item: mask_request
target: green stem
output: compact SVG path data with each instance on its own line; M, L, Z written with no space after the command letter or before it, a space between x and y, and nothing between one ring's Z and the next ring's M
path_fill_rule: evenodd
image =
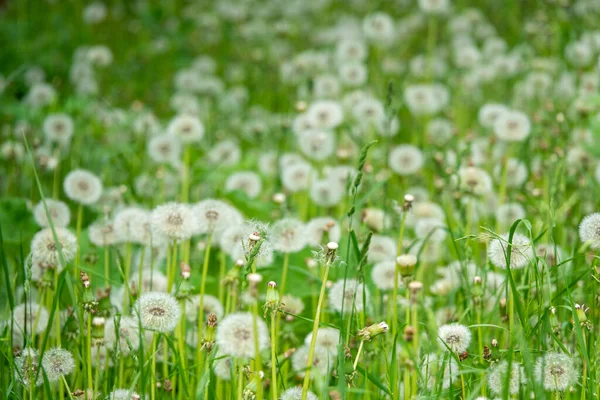
M325 295L326 284L331 262L329 260L326 265L317 306L316 313L313 325L312 334L307 363L307 369L304 377L302 393L302 400L307 400L308 390L310 382L310 378L311 370L313 365L313 361L316 344L317 334L323 302Z
M358 362L363 349L364 343L364 342L365 341L361 340L358 350L355 360L353 364L353 370L356 371Z
M277 340L277 336L275 332L278 318L276 318L277 312L271 312L271 334L272 338L271 351L271 392L273 400L277 400L277 367L276 358Z

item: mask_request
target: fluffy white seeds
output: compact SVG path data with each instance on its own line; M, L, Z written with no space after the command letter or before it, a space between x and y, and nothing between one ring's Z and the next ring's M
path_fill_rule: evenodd
M366 304L369 304L370 295L368 290L364 285L353 279L348 279L345 281L342 279L334 283L329 290L329 297L328 299L330 307L334 310L340 312L349 313L354 308L356 312L361 312L364 308L366 299Z
M502 361L491 369L488 378L489 389L495 396L502 396L505 392L513 396L518 394L521 386L525 383L525 374L523 366L517 362L512 362L510 374L510 378L508 378L508 387L506 387L508 368L508 361Z
M130 352L134 352L139 348L140 342L138 322L135 318L125 316L118 319L114 317L106 319L104 327L104 334L105 346L110 349L117 348L122 354L129 354Z
M500 114L494 122L494 132L498 138L505 141L514 142L522 141L530 134L531 126L529 119L526 114L518 111L508 111Z
M577 382L578 374L572 358L565 354L554 352L548 352L538 359L536 363L535 370L536 381L543 383L544 390L556 392L563 392Z
M53 232L51 228L44 229L34 235L31 244L32 259L36 262L49 266L62 266L62 262L67 263L72 261L77 251L77 237L65 228L55 227L54 231L56 235L60 249L55 240Z
M286 390L281 394L280 400L302 400L302 387L294 387ZM312 391L308 391L306 399L309 400L318 400L318 398Z
M438 338L440 346L444 350L448 348L454 352L459 354L466 351L471 341L471 333L468 327L455 323L441 326L438 332Z
M261 193L262 187L262 183L259 175L251 171L242 171L231 174L227 179L225 183L225 191L228 192L237 191L241 191L245 193L248 197L252 199L257 197Z
M184 114L176 117L170 122L167 128L167 135L176 137L180 139L182 143L192 143L201 141L204 136L204 127L201 121L196 116Z
M410 145L400 145L391 150L389 157L389 166L393 171L399 175L411 175L417 173L421 168L423 166L424 160L421 150L414 146Z
M49 382L55 382L59 380L64 376L72 373L75 368L75 362L71 353L65 349L59 348L51 348L45 352L42 358L42 366L45 372Z
M65 177L64 184L64 190L67 197L74 201L86 205L94 204L101 196L103 187L99 178L95 175L87 170L78 169L72 171Z
M65 114L52 114L47 116L43 124L43 129L44 133L49 140L64 145L68 144L74 132L74 126L72 118Z
M255 356L255 338L253 330L253 314L245 312L229 314L218 325L216 333L216 343L221 351L225 354L235 357L244 357L251 358ZM258 316L256 322L258 330L258 350L261 351L268 348L270 342L267 324Z
M582 242L590 244L591 248L596 249L600 249L600 213L594 213L584 217L579 227L579 235Z
M43 202L38 203L33 210L34 219L35 219L39 226L45 228L50 226L49 220L51 220L55 227L65 227L69 225L71 214L67 205L62 201L51 199L45 199L46 205L45 208ZM46 211L46 206L50 217L49 219Z
M338 329L325 327L326 328L318 328L317 333L316 345L323 349L327 350L334 358L338 352L338 347L340 336L340 332ZM312 332L306 336L305 341L304 340L305 345L310 346L312 338Z
M140 317L141 325L144 329L165 333L173 331L178 323L181 312L178 301L171 294L160 292L149 292L142 294L136 303L135 308Z
M336 357L327 350L319 347L315 347L312 363L311 374L311 380L316 376L322 377L328 374L336 361ZM304 345L296 350L296 351L292 356L292 367L298 376L304 377L307 367L309 350L310 346L308 345Z
M160 236L165 236L174 241L179 241L189 239L195 232L198 226L196 217L187 204L170 202L157 207L152 211L151 218L152 229Z
M400 275L397 273L397 269L396 262L393 260L379 262L373 267L371 275L373 282L378 289L383 290L390 290L394 288L395 280L395 275ZM402 287L402 280L398 277L398 285Z
M308 238L304 224L300 220L293 218L286 218L278 221L273 224L269 232L269 237L275 250L285 253L294 253L300 251L306 246Z
M519 269L526 266L532 256L532 245L528 237L518 233L514 233L512 240L512 244L510 257L508 267L512 269ZM498 238L492 239L488 246L488 256L492 264L496 267L506 269L507 265L508 244L509 234L504 234Z

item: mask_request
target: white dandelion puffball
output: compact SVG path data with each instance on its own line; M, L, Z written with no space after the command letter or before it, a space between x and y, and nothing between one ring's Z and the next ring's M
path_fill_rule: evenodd
M195 204L192 208L192 212L196 215L198 221L197 233L219 233L221 232L230 226L242 224L244 219L240 212L234 207L220 200L210 199L205 199Z
M44 332L49 322L49 314L45 307L34 303L30 304L23 303L15 307L13 310L12 316L14 324L16 330L24 334L27 330L27 334L31 334L35 328L35 333L40 334Z
M396 257L397 247L396 241L393 238L386 236L374 234L371 238L368 250L368 255L369 261L375 262L375 263L383 261L392 260Z
M420 239L424 239L428 238L429 242L439 243L443 241L446 237L447 233L446 226L443 221L441 221L436 218L425 218L417 221L415 225L415 236Z
M165 134L166 135L158 135L151 138L147 145L148 156L156 163L165 163L176 164L180 161L182 149L181 140L177 137Z
M306 229L303 222L294 218L284 218L274 223L271 227L268 236L273 246L274 250L286 253L294 253L303 249L306 245L308 239Z
M46 106L51 104L55 102L57 96L56 91L52 86L46 83L40 82L42 83L37 83L32 86L24 99L26 103L34 109L38 109Z
M194 234L197 227L197 220L190 207L186 204L174 202L170 202L157 207L152 211L151 218L152 229L159 235L163 235L174 241L180 241L189 239Z
M246 312L234 313L228 315L218 324L216 334L216 343L223 354L239 357L251 358L255 356L255 340L253 328L253 314ZM258 332L258 350L261 351L269 347L270 341L267 325L259 315L256 321Z
M286 166L282 166L281 171L281 180L284 187L291 192L296 192L308 189L313 177L314 171L311 165L302 160L302 161Z
M281 395L279 399L282 400L302 400L302 393L303 391L302 387L294 387L292 388L286 389ZM307 394L306 400L318 400L318 398L313 392L309 390Z
M487 128L493 128L496 121L501 115L505 113L510 111L509 108L501 104L489 103L482 106L479 111L478 116L479 123L483 126Z
M60 251L57 245L53 232L51 228L45 228L34 235L31 244L32 259L36 262L50 266L63 266L61 260L68 264L74 258L78 248L77 239L75 235L65 228L55 227L54 231L60 247Z
M511 227L516 220L525 218L526 214L525 210L520 203L513 202L500 205L495 211L495 215L496 219L500 225L506 229Z
M225 183L225 192L239 191L238 190L243 192L251 199L255 198L262 192L262 183L259 175L251 171L240 171L232 174L228 177Z
M462 167L457 172L457 178L459 182L459 187L467 192L477 195L484 195L490 193L492 190L492 179L486 171L480 168L474 167Z
M113 227L119 241L124 242L145 243L150 230L150 214L148 211L135 207L126 207L115 214L113 225Z
M238 165L241 160L242 156L242 151L239 145L235 141L229 140L225 140L215 144L212 148L207 155L208 159L211 163L219 166L228 167L232 167Z
M494 169L494 174L498 182L505 179L506 186L510 188L518 187L527 181L528 173L527 167L525 163L517 159L511 158L507 160L505 167L507 172L502 172L502 165L498 164Z
M71 216L70 210L66 204L59 200L49 199L45 199L45 207L43 202L38 203L33 210L34 219L39 226L45 228L50 226L48 215L49 214L51 220L54 226L63 228L68 226L70 222ZM46 211L46 206L48 210L47 214Z
M440 346L444 350L448 348L452 351L459 354L466 351L471 341L471 332L468 327L460 324L455 323L441 326L438 331L438 338Z
M365 36L369 41L379 46L386 46L393 42L394 36L396 31L393 18L389 15L383 12L375 12L368 15L363 19L362 29Z
M341 106L338 102L330 100L319 100L310 105L306 112L307 118L311 126L317 129L333 129L343 122L343 111Z
M72 118L65 114L51 114L46 117L43 123L43 129L44 133L49 140L63 145L68 144L74 132L74 124Z
M337 181L333 181L329 179L324 179L320 180L317 180L312 183L310 190L310 198L316 206L325 207L333 207L341 202L346 193L344 188Z
M418 172L424 164L424 158L421 150L414 146L410 145L400 145L393 148L389 155L389 161L388 159L389 166L393 171L399 175L412 175Z
M451 5L450 0L419 0L418 2L420 10L425 13L434 15L443 14L447 13L450 9Z
M311 379L314 379L316 375L322 377L327 375L335 363L337 358L327 350L319 347L315 347L312 363L311 372ZM307 367L309 351L310 345L304 345L297 349L292 356L291 362L294 370L299 377L304 377Z
M523 367L520 363L513 361L511 365L510 378L508 378L508 387L506 387L508 368L508 361L502 361L491 369L488 376L488 382L490 391L497 396L502 396L505 390L509 394L514 396L518 394L522 385L525 384L526 380L525 372Z
M91 224L88 228L88 235L90 242L96 246L103 247L112 245L117 243L119 238L114 228L114 222L102 219Z
M309 129L301 132L297 137L299 148L302 153L310 159L320 161L325 159L334 153L335 145L335 136L331 131L323 130Z
M161 292L148 292L142 294L136 302L135 307L136 312L139 316L141 322L141 326L145 329L165 333L169 333L175 329L179 320L181 312L180 306L175 297L167 293Z
M594 213L584 217L579 226L579 235L582 242L590 244L591 248L596 249L600 249L600 213Z
M15 374L14 372L15 379L22 383L26 387L30 386L32 383L37 386L41 385L43 382L43 374L39 373L38 367L39 361L37 350L27 347L22 350L14 359Z
M354 61L362 61L366 58L368 51L367 45L363 41L359 39L353 38L342 38L336 45L335 55L336 54L337 61L341 62Z
M221 303L215 296L205 294L203 301L203 313L205 320L209 314L214 314L217 318L218 321L223 317L224 311L223 305ZM197 296L192 296L189 300L189 304L187 305L185 310L186 318L190 321L197 321L198 314L200 305L200 295L195 295Z
M518 111L506 111L508 112L501 113L494 122L494 132L498 138L505 141L514 142L522 141L529 136L531 128L531 124L527 115Z
M339 312L350 313L354 306L355 312L361 312L364 308L366 299L366 304L369 304L369 300L370 296L369 291L363 284L354 279L348 279L345 281L342 279L334 283L329 290L329 295L328 299L330 307L334 310Z
M533 254L532 251L532 245L530 239L522 234L514 233L512 240L511 255L510 254L509 267L512 269L519 269L525 267L528 263ZM501 235L499 238L492 239L488 246L488 256L492 264L498 268L507 269L507 258L509 233Z
M197 116L185 114L174 117L167 127L167 134L178 138L185 144L198 142L203 139L205 131L202 123Z
M225 356L219 351L216 356L213 365L212 363L213 371L217 377L225 381L230 381L232 376L232 358L228 356Z
M341 228L335 219L328 217L317 217L308 222L305 227L309 246L318 246L331 241L335 242L339 242L341 237Z
M577 383L578 373L572 358L565 354L554 352L547 352L536 361L535 372L536 381L541 382L546 391L559 392L564 392L572 385Z
M334 359L338 352L338 345L340 341L340 331L335 328L324 327L317 330L316 346L326 350L333 355ZM312 339L312 332L305 337L304 343L305 345L310 346Z
M96 175L86 170L79 169L71 171L65 178L64 183L64 191L68 198L76 202L86 205L90 205L98 201L102 193L103 186L101 180Z
M117 348L121 353L126 354L137 351L140 345L140 341L138 321L132 317L124 316L120 318L112 317L107 319L104 326L104 336L105 346L110 349Z
M109 394L108 399L111 400L136 400L142 398L141 396L134 391L129 389L116 389Z
M394 288L395 282L395 275L400 276L399 275L396 263L393 259L376 263L372 269L371 277L375 286L381 290L390 290ZM402 279L398 277L398 287L402 287L403 285Z
M52 348L45 351L42 358L42 366L45 372L49 382L56 382L64 376L71 374L75 368L75 361L72 354L67 350L60 348Z

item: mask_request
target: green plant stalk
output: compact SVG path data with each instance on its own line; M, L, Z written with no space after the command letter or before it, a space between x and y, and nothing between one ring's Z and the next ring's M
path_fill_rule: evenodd
M131 267L132 253L132 243L127 243L126 245L124 277L124 285L129 285L129 280ZM129 304L130 292L127 290L125 290L123 296L123 314L127 314Z
M302 400L307 400L308 391L310 382L310 377L316 344L317 334L323 302L325 296L325 292L331 261L332 260L327 260L326 266L320 291L320 293L317 305L316 313L313 325L311 342L310 344L307 363L307 369L304 377L302 393Z
M181 196L181 200L183 203L187 203L189 199L189 184L190 168L190 164L191 152L190 145L184 145L184 163L182 177Z
M282 271L280 289L281 287L280 292L282 295L285 294L286 283L289 265L289 253L286 252L284 255L284 258Z
M356 371L358 362L363 349L364 344L364 340L361 340L357 353L355 360L353 364L353 370Z
M105 287L109 287L110 285L110 268L109 255L110 253L109 246L105 246L104 249L104 269Z
M197 322L198 342L196 348L196 361L198 364L197 368L197 372L198 380L201 375L202 362L201 361L202 356L201 347L201 338L203 330L204 312L204 300L208 267L210 260L210 256L212 240L212 233L210 233L208 237L205 251L204 256L200 286L198 318Z
M158 334L154 332L153 337L151 351L152 352L151 371L151 400L155 400L156 380L156 355L158 351L157 346L158 348Z
M392 321L392 338L396 337L398 323L397 322L397 304L398 288L399 284L398 279L398 267L396 264L395 268L394 281L394 285L392 297L390 300L392 303L393 312ZM397 256L401 255L402 253L404 230L407 213L406 211L402 214L397 246Z
M87 349L86 353L87 363L87 387L92 390L94 387L92 369L92 360L91 349L92 345L91 328L92 315L88 313L87 318Z
M68 394L69 398L69 399L73 400L73 397L70 389L66 379L64 375L61 375L62 379L62 383L63 382ZM58 385L61 387L62 389L62 385ZM62 396L61 398L63 398ZM62 390L61 391L62 393Z
M416 302L411 305L412 311L412 325L414 329L413 344L413 348L415 360L419 359L418 358L419 350L419 333L417 315L417 306ZM417 384L418 374L416 368L412 368L412 383L411 387L412 391L412 397L416 397L417 393Z
M259 344L258 321L257 323L259 317L258 312L258 305L256 300L252 305L253 325L253 334L255 353L254 366L253 370L257 373L262 370L262 362L260 352ZM260 383L257 388L257 400L263 400L263 387Z
M272 311L271 314L271 334L272 338L271 351L271 388L272 400L277 400L277 368L276 355L277 343L276 326L279 320L276 312Z
M83 205L79 204L78 206L76 226L76 234L78 246L77 247L74 266L74 278L77 283L79 277L80 255L80 248L79 243L81 243L81 234L83 214Z

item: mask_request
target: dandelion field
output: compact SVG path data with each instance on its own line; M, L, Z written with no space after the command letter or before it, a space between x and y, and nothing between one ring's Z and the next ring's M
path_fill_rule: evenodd
M4 399L263 399L267 400L362 399L592 399L600 397L600 261L600 203L596 198L600 175L600 5L597 0L482 1L436 0L358 0L90 1L0 1L0 389Z

